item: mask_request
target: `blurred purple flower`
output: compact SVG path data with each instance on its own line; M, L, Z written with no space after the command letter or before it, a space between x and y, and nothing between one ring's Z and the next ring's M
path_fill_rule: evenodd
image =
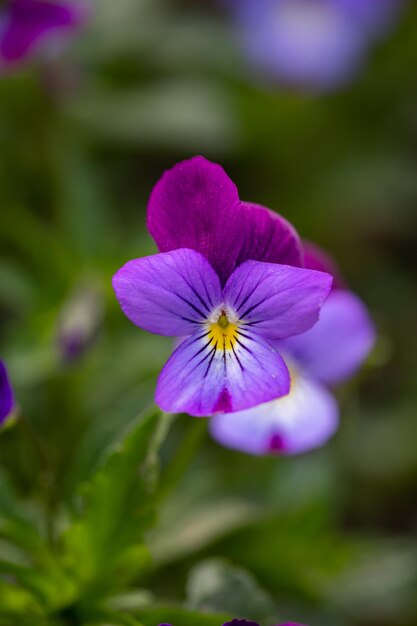
M91 347L98 335L103 316L103 299L101 291L94 285L88 284L84 284L77 287L65 304L60 314L58 322L57 341L59 351L63 361L67 363L74 362L84 354L86 350Z
M256 69L271 79L277 78L283 82L315 90L328 90L347 82L361 67L370 45L394 23L402 1L398 0L225 0L226 4L230 5L244 48Z
M8 418L12 413L15 407L15 402L13 390L11 385L6 367L3 361L0 360L0 426L4 424Z
M45 0L9 0L0 11L0 67L10 67L25 61L34 53L40 44L47 40L53 40L62 37L80 26L84 18L84 13L78 2L68 0L64 2L56 2Z
M223 445L254 454L297 454L324 444L338 427L339 413L337 402L328 387L351 377L367 357L375 342L375 330L365 305L354 293L345 289L334 289L323 306L318 323L305 333L279 341L274 344L283 355L291 374L291 390L287 396L249 410L226 415L215 415L210 422L210 429L214 438ZM313 258L313 249L310 245L306 260L311 266L324 268L326 255L322 253Z
M122 310L132 322L150 332L166 336L185 337L163 368L157 383L156 401L163 410L170 412L186 412L197 417L245 409L288 394L290 381L288 370L278 350L271 342L305 331L315 324L321 307L331 288L332 278L329 274L301 268L302 258L298 236L287 222L264 207L240 202L236 187L221 167L200 156L178 164L164 174L152 192L148 208L148 227L160 250L160 254L128 262L113 278L113 285Z

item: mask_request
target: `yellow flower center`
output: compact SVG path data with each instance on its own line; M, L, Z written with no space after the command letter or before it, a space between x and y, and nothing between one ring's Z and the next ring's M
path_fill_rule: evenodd
M232 350L237 340L238 331L238 327L235 323L230 323L226 314L223 310L217 321L209 324L209 336L210 344L220 350Z

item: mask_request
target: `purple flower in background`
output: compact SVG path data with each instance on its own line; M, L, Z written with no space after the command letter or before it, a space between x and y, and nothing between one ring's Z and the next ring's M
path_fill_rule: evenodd
M6 421L13 411L15 406L14 394L9 378L7 370L4 363L0 359L0 427Z
M223 415L214 415L209 426L213 437L223 445L254 454L280 453L285 454L297 454L324 444L338 427L339 413L337 401L327 387L343 381L352 376L367 357L375 342L375 329L364 304L354 293L344 288L333 290L321 310L319 323L305 333L273 343L282 354L291 372L291 389L289 395L249 410ZM309 246L305 261L314 267L322 267L326 256L323 252L313 258L313 247Z
M78 286L65 303L60 313L58 321L57 338L57 344L60 355L65 363L72 363L82 356L92 345L98 336L103 317L103 296L100 289L96 285L86 282Z
M395 20L402 0L225 0L231 8L244 48L256 69L270 78L277 78L283 82L312 89L325 90L336 87L350 79L362 65L370 45L388 29Z
M287 394L290 382L288 370L277 348L272 342L304 332L316 323L320 309L331 289L332 278L329 274L301 268L302 260L299 240L293 228L279 216L260 206L240 202L236 187L221 167L200 156L181 163L165 173L152 192L148 208L148 227L160 250L160 254L130 261L117 272L113 279L113 285L122 310L133 323L150 332L183 339L162 370L157 383L156 401L163 410L201 416L246 409Z
M60 2L55 2L47 0L9 0L0 12L0 66L9 67L24 61L34 53L40 44L47 40L52 40L58 36L61 37L79 27L84 18L84 14L79 4L74 1Z

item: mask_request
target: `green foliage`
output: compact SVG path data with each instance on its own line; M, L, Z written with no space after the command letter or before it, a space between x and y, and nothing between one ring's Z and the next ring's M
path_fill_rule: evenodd
M143 534L152 526L154 520L157 477L156 452L166 433L167 418L154 408L135 420L118 445L109 451L88 482L84 483L75 498L77 506L63 517L63 530L59 519L50 544L44 538L16 508L13 495L4 490L2 501L3 514L1 536L5 539L6 557L0 565L1 572L15 581L3 582L0 589L3 614L39 617L56 614L64 617L68 613L81 616L90 612L92 607L99 606L99 600L125 586L147 566L148 560Z
M146 563L146 551L143 545L144 534L152 525L155 513L155 491L156 485L155 468L156 460L155 455L161 435L160 415L158 410L152 409L108 457L104 465L99 469L80 495L80 511L63 538L66 565L85 592L92 598L102 585L115 587L115 581L123 587ZM83 562L83 568L79 568L79 562Z

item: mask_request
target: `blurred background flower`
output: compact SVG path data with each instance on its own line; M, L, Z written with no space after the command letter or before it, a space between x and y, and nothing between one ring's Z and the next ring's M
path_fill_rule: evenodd
M5 423L12 413L15 406L15 401L14 396L13 389L10 382L8 373L5 364L0 360L0 427Z
M345 83L361 70L370 48L389 28L393 28L400 9L401 0L294 0L227 0L230 4L231 11L237 27L237 31L249 60L257 71L272 80L276 79L282 82L317 91L335 88Z
M59 315L57 326L57 345L59 353L63 362L71 363L81 357L94 343L97 338L103 319L103 291L92 281L84 281L76 287L65 302Z
M8 0L0 9L0 69L8 68L26 61L40 48L45 55L50 56L51 50L57 50L57 41L62 48L63 42L70 32L78 28L83 20L84 12L79 0L74 0L63 3L46 0Z

